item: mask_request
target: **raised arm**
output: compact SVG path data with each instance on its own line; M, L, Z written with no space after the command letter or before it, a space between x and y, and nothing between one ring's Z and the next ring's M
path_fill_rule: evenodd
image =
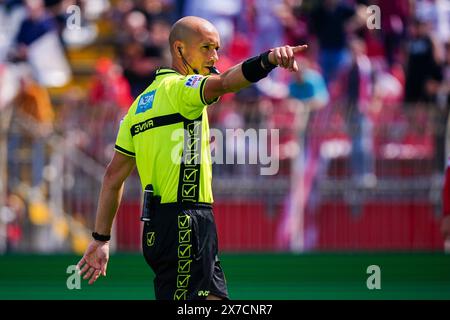
M204 92L204 96L207 102L211 102L226 93L236 92L250 85L251 83L256 82L267 76L272 69L278 66L293 72L298 71L298 66L295 60L295 54L306 49L308 45L300 45L295 47L289 46L284 46L275 48L256 57L251 58L234 66L222 74L211 76L206 82Z

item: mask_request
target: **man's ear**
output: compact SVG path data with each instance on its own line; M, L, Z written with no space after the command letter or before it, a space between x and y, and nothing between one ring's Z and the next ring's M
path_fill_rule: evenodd
M173 47L175 54L180 58L182 57L182 53L183 53L184 46L182 42L177 40L177 41L174 42Z

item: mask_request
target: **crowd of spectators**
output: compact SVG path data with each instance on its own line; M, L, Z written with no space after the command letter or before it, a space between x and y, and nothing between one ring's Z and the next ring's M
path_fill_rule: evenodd
M71 101L71 93L67 94L63 107L57 108L57 127L64 131L77 125L74 119L84 122L95 138L80 138L83 146L102 162L107 161L109 154L97 156L98 147L113 136L117 122L132 102L151 82L153 70L171 64L167 40L171 24L183 15L199 15L213 22L223 38L218 69L223 70L247 57L282 43L297 44L306 43L311 47L302 58L302 64L307 71L291 76L281 70L276 70L264 81L238 95L230 95L210 109L211 125L226 129L231 118L241 129L276 127L282 131L281 143L306 137L320 141L339 131L346 132L351 147L349 156L352 173L356 180L372 183L376 173L375 158L386 155L393 156L382 147L389 142L428 143L427 147L409 155L393 152L399 156L426 156L435 158L434 172L441 173L445 163L445 137L449 106L449 6L447 1L435 0L400 1L336 0L275 0L249 1L233 0L216 2L163 0L119 1L98 1L96 8L91 2L78 0L7 0L0 4L3 25L2 40L0 47L0 63L12 69L21 64L28 64L32 73L19 71L17 93L26 95L24 81L43 90L50 86L39 73L48 74L38 64L50 52L58 51L58 48L48 48L45 53L33 54L33 44L49 34L57 34L66 52L71 46L80 45L70 33L71 13L67 9L74 5L81 9L79 23L82 29L101 19L109 21L113 26L109 40L115 51L115 59L100 58L93 69L90 90L75 107ZM313 124L331 120L327 133L316 129ZM295 124L307 115L307 125L301 129ZM280 152L280 157L293 158L296 152ZM379 16L370 16L378 12L369 10L372 4L379 8ZM284 121L291 118L298 119L291 124ZM369 19L375 22L374 27L369 27ZM318 145L309 141L305 145ZM83 45L91 45L94 40Z
M217 67L221 72L246 58L281 44L309 44L309 50L300 57L300 71L293 75L276 69L267 79L237 94L228 94L208 110L212 127L224 132L228 129L272 128L280 130L279 158L282 162L279 173L288 176L293 168L290 163L304 156L313 159L327 155L321 145L327 139L345 140L347 148L335 148L331 155L347 150L352 178L357 185L374 187L377 179L376 160L385 157L412 157L433 159L433 173L441 175L446 162L445 145L450 103L450 4L445 0L238 0L216 1L184 0L0 0L0 114L12 109L13 117L33 119L39 129L28 135L15 132L15 128L2 128L8 135L8 178L20 177L20 169L16 160L22 141L31 142L32 160L30 184L37 187L42 183L46 152L45 139L55 132L64 136L75 136L74 142L86 153L104 165L110 158L119 121L133 101L152 82L152 72L162 66L170 66L168 37L172 23L184 15L198 15L210 20L218 29L222 40ZM75 70L67 69L69 50L96 46L99 42L114 49L114 57L101 57L90 71L89 90L80 93L73 89ZM228 165L215 168L219 175L255 175L258 171L241 166ZM47 90L56 87L67 87L62 99L56 103ZM100 35L96 24L105 20L112 26L108 36ZM401 149L402 144L418 147ZM242 150L247 153L253 148L247 147Z
M445 131L448 115L448 76L449 7L447 2L438 0L398 1L363 1L341 0L307 1L283 0L247 1L233 0L216 2L192 1L121 1L108 13L115 22L116 30L115 44L119 63L130 86L131 95L134 99L151 81L150 73L160 66L169 64L167 38L171 24L182 15L201 15L217 26L222 38L218 68L223 70L247 57L283 43L294 45L306 43L311 47L302 59L311 71L306 78L319 86L316 93L314 85L301 85L302 74L292 76L280 70L273 72L269 78L243 93L225 98L209 111L213 127L226 128L231 119L242 128L265 128L273 126L285 133L281 140L298 139L295 123L285 123L283 114L298 113L299 109L310 108L309 122L328 120L338 118L337 122L330 123L330 132L342 130L349 137L352 174L358 179L373 184L375 173L375 158L384 155L383 143L392 142L424 143L423 137L431 138L428 154L412 154L418 157L431 157L435 159L434 172L442 172L445 162ZM379 19L379 28L370 28L371 11L369 5L378 5L380 16L371 19ZM311 108L304 96L316 97L323 101L323 96L330 96L320 107ZM306 130L312 139L322 139L323 132L319 132L309 123ZM405 129L390 131L391 123ZM295 107L290 109L288 100L296 100ZM254 100L253 107L243 107L250 100ZM332 129L333 124L340 128Z

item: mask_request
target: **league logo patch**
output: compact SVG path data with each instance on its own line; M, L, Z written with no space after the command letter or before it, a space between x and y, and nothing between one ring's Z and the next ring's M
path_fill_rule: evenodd
M138 105L136 109L136 114L142 113L152 108L155 94L156 90L154 90L142 95L139 100Z
M188 87L197 88L201 82L201 81L203 78L203 76L199 75L194 75L190 77L189 77L186 82L185 85Z

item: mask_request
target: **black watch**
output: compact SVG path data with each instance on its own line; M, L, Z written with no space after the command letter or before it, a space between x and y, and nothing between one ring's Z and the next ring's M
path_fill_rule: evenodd
M99 234L96 232L92 232L92 236L95 240L105 242L110 240L111 236L109 235L103 235Z

